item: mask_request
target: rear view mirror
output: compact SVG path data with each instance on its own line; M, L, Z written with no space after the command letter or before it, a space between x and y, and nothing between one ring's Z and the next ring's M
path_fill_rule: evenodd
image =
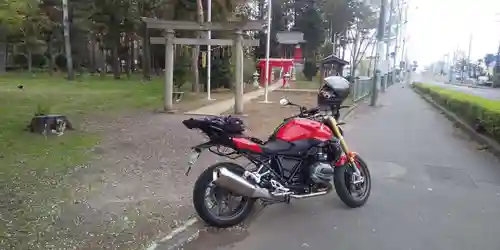
M279 102L281 106L282 105L285 106L285 105L289 105L290 103L290 102L287 98L283 97L285 98L281 98Z

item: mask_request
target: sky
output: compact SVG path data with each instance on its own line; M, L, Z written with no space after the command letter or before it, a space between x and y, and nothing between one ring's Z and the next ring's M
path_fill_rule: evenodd
M452 56L454 51L457 47L467 53L469 46L469 39L472 33L472 40L471 59L476 60L483 57L487 53L496 53L500 39L500 0L409 0L410 4L409 11L408 29L409 59L412 61L416 60L421 65L427 65L436 61L444 59L444 55L448 53Z

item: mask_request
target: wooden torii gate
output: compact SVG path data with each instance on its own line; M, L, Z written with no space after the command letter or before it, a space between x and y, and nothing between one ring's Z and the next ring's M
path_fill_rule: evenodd
M235 114L243 114L243 46L258 46L260 41L252 39L243 39L243 31L256 31L262 29L265 21L259 20L252 20L241 22L213 23L206 23L202 24L192 21L175 21L161 20L143 17L142 20L148 29L161 29L165 31L165 37L154 37L150 38L151 44L165 44L165 77L164 100L164 110L167 112L173 112L173 84L174 44L189 45L235 46L236 58L236 68L234 94L235 99L234 110ZM175 37L175 30L208 31L231 31L235 32L235 39L180 38Z

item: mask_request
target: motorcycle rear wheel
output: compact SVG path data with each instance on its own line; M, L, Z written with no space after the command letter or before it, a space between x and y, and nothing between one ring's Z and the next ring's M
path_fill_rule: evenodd
M221 162L208 167L198 178L195 184L193 192L193 203L198 216L206 223L210 226L221 228L231 227L241 223L249 216L253 208L256 199L248 197L242 197L232 193L224 188L216 186L213 182L213 171L220 167L224 167L236 174L243 175L245 169L237 164L229 162ZM222 199L226 199L223 197L236 197L241 198L235 211L231 211L221 216L221 211L219 206L223 205ZM221 198L215 202L214 207L217 206L218 214L214 213L207 203L207 198L212 195L216 198ZM230 205L226 203L226 207Z
M335 190L339 197L347 206L351 208L355 208L363 206L367 201L370 195L371 189L371 176L367 165L359 156L355 156L355 160L364 179L363 186L359 186L353 185L351 181L351 177L354 171L351 165L347 164L335 168L334 181ZM358 197L354 197L353 191L358 191L355 193L360 194Z

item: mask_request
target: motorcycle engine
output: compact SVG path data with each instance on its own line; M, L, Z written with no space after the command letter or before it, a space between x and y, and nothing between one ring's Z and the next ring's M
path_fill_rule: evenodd
M334 169L332 165L327 162L323 161L320 161L316 162L310 166L310 177L313 182L319 184L326 184L330 183L333 179L334 173Z

